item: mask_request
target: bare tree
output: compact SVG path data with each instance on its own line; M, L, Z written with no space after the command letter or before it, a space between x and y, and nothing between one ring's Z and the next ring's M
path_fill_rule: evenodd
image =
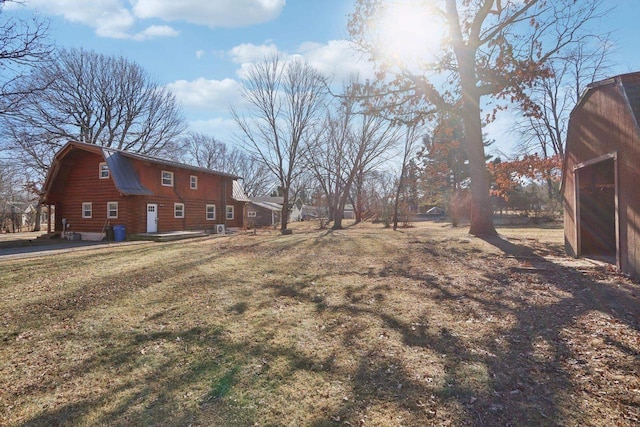
M249 106L245 116L232 107L232 114L239 128L239 138L250 153L263 161L277 181L283 193L284 200L281 218L281 231L287 230L290 192L292 184L302 169L301 157L315 123L324 106L324 98L326 86L324 77L308 64L299 59L285 64L275 55L259 63L254 64L249 68L247 76L243 81L242 96Z
M178 104L173 94L157 83L137 64L122 57L113 57L79 49L61 50L52 61L37 66L30 78L19 86L26 96L18 100L20 110L4 120L4 128L14 147L27 154L34 166L47 169L52 153L69 140L74 140L87 143L148 154L158 154L174 141L185 130L185 124ZM32 90L41 87L47 88L37 93Z
M251 156L237 148L229 149L224 142L218 141L215 137L199 133L191 133L185 139L183 160L192 164L214 170L235 174L242 177L244 190L248 197L254 197L265 194L271 184L268 167L259 159Z
M22 80L31 68L45 60L53 50L48 40L48 21L35 17L29 21L15 17L8 17L4 10L4 6L8 3L20 3L17 1L5 0L0 3L0 114L9 114L17 110L17 103L25 94L17 83Z
M190 163L209 169L227 172L231 172L229 161L230 153L225 143L218 141L215 137L199 133L190 133L184 138L185 160Z
M317 179L325 190L329 206L330 217L333 221L333 230L342 228L344 208L351 195L354 183L361 179L364 175L391 157L390 149L398 143L398 128L380 115L372 113L370 109L356 110L359 106L356 98L353 94L354 85L349 85L345 90L336 111L328 114L323 126L324 131L318 135L306 155L308 164L312 165L312 169Z
M488 97L527 105L529 101L525 89L539 78L549 74L548 61L560 52L586 36L585 27L598 14L601 0L526 0L438 0L413 2L420 7L429 8L432 15L443 20L448 32L440 57L431 60L422 57L416 65L409 67L379 57L379 28L383 25L386 8L393 7L401 2L379 0L356 0L356 10L350 16L349 28L352 35L362 48L371 53L380 65L380 75L392 75L391 79L385 80L379 92L390 98L385 114L416 113L415 106L425 100L435 107L424 112L432 113L434 109L455 109L463 120L471 181L472 208L470 233L474 235L495 235L489 191L490 177L486 167L482 126L487 115L483 113L481 99Z
M527 153L540 150L542 157L547 158L555 155L564 156L565 138L570 112L576 104L588 84L605 77L610 67L608 58L612 51L611 46L610 33L599 36L595 35L583 40L565 54L556 58L549 62L550 75L530 88L528 96L534 106L523 111L523 117L516 130L523 139L521 151Z
M39 211L35 214L27 218L23 216L29 213L24 210L29 206L37 206L38 201L38 197L31 193L25 184L26 178L23 169L14 161L9 161L0 159L0 233L4 230L13 232L20 231L24 231L22 226L27 225L30 230L35 221L36 226L34 231L39 231ZM25 218L27 220L27 224L22 223Z
M409 180L410 163L416 154L415 151L415 145L417 141L420 128L416 125L412 125L407 127L403 135L404 139L400 172L398 177L394 203L393 226L393 230L396 231L398 226L398 221L400 201L402 193L404 192Z

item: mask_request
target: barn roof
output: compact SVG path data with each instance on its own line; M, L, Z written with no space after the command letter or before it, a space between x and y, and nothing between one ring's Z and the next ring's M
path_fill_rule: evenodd
M637 121L640 117L640 71L635 73L625 74L620 76L620 79L623 85L625 92Z
M624 95L627 99L631 112L635 119L640 125L640 72L635 72L619 75L591 83L586 88L577 102L570 115L570 123L574 112L580 109L594 92L605 86L614 85L619 85ZM570 149L570 141L569 134L571 131L571 126L570 124L567 135L567 145L563 162L562 171L562 179L560 187L560 193L564 192L567 173L567 158L566 154Z
M636 119L640 118L640 72L635 72L631 73L623 74L591 83L587 87L581 96L573 110L574 111L581 107L582 105L594 91L603 86L614 84L619 84L623 87Z
M69 155L76 150L88 151L99 155L103 157L108 166L116 188L124 195L152 195L152 191L145 187L141 182L131 161L133 159L151 163L227 177L236 180L238 176L186 164L122 150L74 141L70 141L56 154L48 173L44 186L45 200L52 189L53 184L60 173L66 173L61 168L63 160ZM243 191L237 191L234 184L234 196L242 197ZM246 197L235 200L244 201Z

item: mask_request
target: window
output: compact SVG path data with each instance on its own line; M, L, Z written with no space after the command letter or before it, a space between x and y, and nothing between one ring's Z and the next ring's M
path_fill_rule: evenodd
M248 211L248 217L251 218L255 218L257 216L257 212L255 211Z
M174 203L174 217L177 218L184 218L184 204L182 203Z
M230 205L232 206L226 206L226 219L229 220L233 220L234 218L234 206Z
M101 162L99 165L99 178L101 179L105 179L109 178L110 174L109 175L109 170L108 166L105 162Z
M163 171L162 172L162 185L165 186L173 186L173 180L174 176L173 172Z
M215 212L215 205L211 204L207 204L209 205L206 205L206 219L209 220L215 220L216 217Z
M191 175L190 178L190 188L193 189L197 189L198 177L193 175Z
M92 218L92 203L90 202L83 202L82 205L82 218Z
M108 202L107 205L107 218L118 218L118 202Z

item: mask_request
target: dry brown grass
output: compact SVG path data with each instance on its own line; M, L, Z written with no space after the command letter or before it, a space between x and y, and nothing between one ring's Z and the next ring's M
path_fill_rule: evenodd
M304 223L292 236L264 233L166 243L152 243L0 263L0 423L6 425L244 425L377 426L400 425L637 425L640 419L640 286L599 263L570 261L561 255L562 233L559 229L501 229L504 238L486 241L468 236L465 230L432 223L396 232L368 224L334 232L316 230Z

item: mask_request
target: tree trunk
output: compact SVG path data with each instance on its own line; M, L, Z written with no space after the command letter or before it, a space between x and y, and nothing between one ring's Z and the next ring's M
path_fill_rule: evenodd
M33 232L37 232L41 231L41 221L42 209L42 205L43 204L39 203L36 206L36 211L35 216L34 227Z
M288 225L289 207L289 188L287 187L283 187L283 204L281 212L281 231L282 231L286 230Z
M364 208L363 195L363 177L361 172L356 179L355 200L353 204L354 208L355 224L358 224L363 221L363 212Z
M396 190L394 206L393 219L393 230L396 231L398 227L398 221L399 201L402 190L403 190L404 178L406 171L406 157L401 169L400 178Z
M481 121L481 112L479 104L479 97L473 89L466 91L463 83L463 92L465 96L463 106L463 118L469 163L471 198L471 221L469 233L476 236L493 236L497 234L493 222L490 196L490 176L485 163L486 159L484 149Z
M342 222L344 215L344 209L346 202L346 197L341 197L334 213L334 220L332 228L334 230L338 230L343 228L342 223Z
M446 7L449 16L450 34L452 38L452 44L458 67L462 100L462 117L464 128L469 167L471 198L471 215L470 234L477 236L492 236L497 234L493 223L490 196L490 177L486 165L482 130L480 100L481 95L477 86L478 82L478 77L476 73L476 55L480 40L476 38L465 43L459 23L459 17L456 0L447 0ZM479 37L478 33L474 37Z

